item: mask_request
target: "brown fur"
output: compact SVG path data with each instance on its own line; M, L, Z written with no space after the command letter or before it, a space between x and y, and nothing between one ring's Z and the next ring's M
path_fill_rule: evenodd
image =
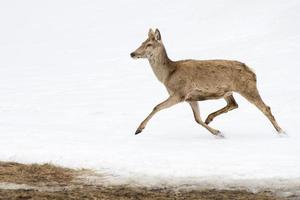
M217 116L239 107L231 92L236 92L240 94L260 109L268 118L279 134L282 130L277 123L271 112L269 107L265 105L260 96L256 86L256 76L254 72L243 63L237 61L225 60L193 60L171 61L168 57L164 46L161 40L161 36L159 30L153 31L150 29L148 37L136 51L130 54L134 58L147 58L156 76L166 87L170 95L168 99L157 105L145 120L141 124L137 130L136 134L140 133L154 114L161 110L172 106L178 103L185 101L189 103L193 111L196 122L208 129L213 135L220 135L219 131L207 125ZM205 121L205 124L201 119L197 101L199 101L223 98L227 101L227 106L217 111L210 114Z

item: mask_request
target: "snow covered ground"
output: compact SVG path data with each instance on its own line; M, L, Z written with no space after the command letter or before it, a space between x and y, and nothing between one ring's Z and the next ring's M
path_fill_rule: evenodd
M300 185L300 133L297 127L300 119L300 81L299 77L300 59L300 2L296 0L258 1L217 0L209 1L140 1L136 0L122 1L37 1L0 1L0 160L24 162L50 162L64 166L91 168L114 175L118 180L127 179L143 182L151 181L179 180L208 181L218 185L230 180L264 180L259 183L267 185L278 183L279 187L288 183ZM175 60L188 58L203 59L231 59L243 61L257 72L259 90L265 102L270 106L278 122L289 135L286 139L278 137L267 118L256 108L238 95L235 95L239 108L215 119L211 126L220 130L225 134L226 139L216 139L207 131L194 122L191 110L186 103L181 104L157 114L149 123L144 132L137 136L134 135L136 128L156 104L164 100L167 96L164 86L158 82L146 60L132 60L128 54L136 49L145 38L150 27L159 28L170 58ZM210 113L226 105L224 100L200 102L201 115L203 119Z

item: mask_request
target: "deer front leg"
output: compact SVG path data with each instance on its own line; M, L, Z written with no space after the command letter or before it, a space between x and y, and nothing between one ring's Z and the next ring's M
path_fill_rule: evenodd
M136 131L135 134L136 135L142 132L142 131L145 127L149 120L158 112L163 109L169 108L170 107L182 101L182 98L179 96L174 95L172 96L171 96L166 100L154 107L153 111L152 111L140 125Z
M212 128L203 122L200 116L200 113L198 103L197 101L190 101L187 103L189 103L192 109L195 121L199 124L204 127L214 135L222 137L225 137L219 132L221 131Z

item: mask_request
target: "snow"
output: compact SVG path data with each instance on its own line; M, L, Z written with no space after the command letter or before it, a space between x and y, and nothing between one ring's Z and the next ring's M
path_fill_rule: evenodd
M50 162L64 166L79 168L90 168L111 174L119 180L159 182L180 180L209 181L217 185L234 180L260 180L267 185L278 183L279 186L289 183L300 185L300 136L297 128L300 110L299 52L300 48L300 2L296 0L254 1L219 0L209 1L153 1L149 2L136 0L103 2L99 1L35 1L1 1L0 7L0 160L29 163L36 162ZM201 59L232 59L244 62L256 71L258 79L258 88L264 100L272 109L273 115L289 136L282 138L277 136L271 124L261 112L239 95L235 95L239 108L215 119L210 125L222 131L226 139L216 139L206 130L194 122L191 110L185 102L155 115L141 135L134 136L134 131L155 105L167 98L167 93L163 85L158 82L146 60L132 60L128 54L136 49L145 38L150 27L159 28L169 56L174 60L190 58ZM224 100L200 102L201 115L203 119L210 113L226 105Z

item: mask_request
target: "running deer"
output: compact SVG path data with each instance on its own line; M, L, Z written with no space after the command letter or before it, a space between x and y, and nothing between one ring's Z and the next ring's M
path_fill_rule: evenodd
M135 134L141 133L150 119L159 111L170 107L181 102L188 102L192 110L195 121L216 136L223 137L220 131L213 128L208 125L215 117L234 109L239 108L233 96L232 92L236 92L240 94L257 107L270 121L278 133L283 133L271 112L270 107L265 104L259 94L256 83L256 76L254 72L243 63L237 61L225 60L189 60L173 61L169 59L161 38L161 34L157 28L154 32L151 28L148 34L148 38L143 42L139 48L130 54L133 59L144 58L148 59L154 73L159 81L164 84L170 96L166 100L155 106L153 110L139 126ZM225 107L208 115L205 122L202 121L197 101L202 101L212 99L218 99L223 97L227 103Z

